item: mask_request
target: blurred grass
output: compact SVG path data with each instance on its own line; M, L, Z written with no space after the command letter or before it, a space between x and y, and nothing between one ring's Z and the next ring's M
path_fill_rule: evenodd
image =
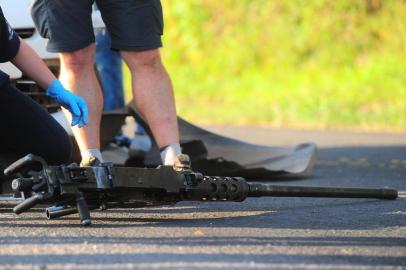
M174 85L179 115L198 123L245 125L265 125L277 127L323 128L337 128L367 130L406 130L406 0L291 0L287 1L265 0L199 0L177 1L162 0L165 17L165 28L163 58ZM126 71L126 90L131 87Z

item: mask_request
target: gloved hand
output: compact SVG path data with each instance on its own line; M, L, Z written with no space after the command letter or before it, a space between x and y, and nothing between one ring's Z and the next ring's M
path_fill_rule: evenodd
M54 80L51 84L46 91L46 95L50 97L56 101L62 106L68 110L72 115L72 121L71 126L79 125L81 127L85 126L88 122L88 109L85 100L81 97L76 95L65 89L59 80Z

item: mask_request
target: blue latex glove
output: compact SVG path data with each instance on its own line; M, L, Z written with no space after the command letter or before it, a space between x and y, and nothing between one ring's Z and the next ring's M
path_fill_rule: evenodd
M59 80L54 80L51 84L46 91L46 95L50 97L56 101L62 106L68 110L72 115L72 121L71 125L73 126L77 125L81 127L85 126L88 122L88 109L85 100L81 97L76 95L65 89Z

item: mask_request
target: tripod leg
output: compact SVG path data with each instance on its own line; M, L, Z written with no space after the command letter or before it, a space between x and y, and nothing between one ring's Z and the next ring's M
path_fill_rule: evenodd
M77 209L78 210L82 225L87 226L91 224L91 221L89 209L83 194L82 192L78 192L76 197Z

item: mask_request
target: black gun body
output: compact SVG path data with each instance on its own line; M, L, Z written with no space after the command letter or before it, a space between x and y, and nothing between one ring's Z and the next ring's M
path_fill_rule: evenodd
M108 165L93 167L68 167L62 166L56 167L48 166L48 174L52 180L52 185L46 186L55 193L54 200L61 204L67 204L68 201L73 201L78 191L82 192L86 197L87 203L93 208L100 204L103 208L117 207L126 207L171 204L184 200L199 201L242 201L247 197L249 190L249 184L243 178L237 177L211 177L192 172L186 173L181 173L174 171L172 167L164 166L152 168L115 167Z
M7 173L10 174L28 162L40 162L44 169L37 173L31 178L17 178L13 181L12 186L15 192L21 192L29 197L14 208L14 213L19 214L28 210L38 204L43 203L52 205L45 211L50 219L76 213L78 212L83 225L90 224L90 210L123 207L141 207L157 205L173 204L183 200L200 201L242 201L249 197L271 196L282 197L328 197L361 198L396 199L397 195L396 190L386 188L380 189L317 187L280 186L261 183L250 183L240 177L227 177L207 176L194 172L177 172L172 167L164 166L153 168L116 167L111 164L89 167L80 167L76 165L62 166L48 166L40 157L28 156L9 166Z

